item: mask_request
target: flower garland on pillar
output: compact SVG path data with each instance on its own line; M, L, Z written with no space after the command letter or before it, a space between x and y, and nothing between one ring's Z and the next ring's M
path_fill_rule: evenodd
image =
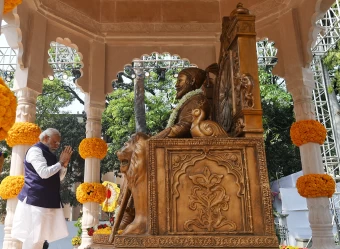
M1 184L0 185L0 197L3 199L8 199L17 197L17 196L20 192L24 184L24 176L20 175L21 176L8 176L2 180Z
M88 182L80 184L77 188L76 193L76 197L78 201L82 204L86 203L87 202L96 202L100 204L106 199L106 187L104 186L100 183L86 183Z
M22 0L4 0L4 5L3 14L5 14L12 11L12 10L20 4L22 3Z
M16 122L8 132L8 135L6 139L7 144L11 147L15 146L16 145L32 145L38 142L39 140L39 136L41 132L41 129L36 124L28 122Z
M99 138L86 138L82 140L79 146L79 152L80 156L84 159L89 158L97 158L101 160L106 156L108 147L105 141Z
M7 136L8 132L15 122L16 115L17 101L17 100L14 94L4 82L2 78L0 78L0 131L0 140L4 140Z
M76 191L76 196L77 200L81 203L92 202L96 202L100 204L106 199L106 187L100 183L87 183L87 182L79 185ZM80 156L84 159L91 158L96 158L102 160L106 156L108 147L105 141L99 138L86 138L81 141L79 148L79 152Z
M299 194L306 198L327 197L331 197L335 191L335 187L336 187L334 179L330 176L326 174L308 174L302 176L298 178L296 185ZM294 145L299 146L309 143L317 143L321 145L323 144L325 140L327 135L327 131L325 127L319 122L315 120L303 120L295 122L291 127L290 132L291 139Z

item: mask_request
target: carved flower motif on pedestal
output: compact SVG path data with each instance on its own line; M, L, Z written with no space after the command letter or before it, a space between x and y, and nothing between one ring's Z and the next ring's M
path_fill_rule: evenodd
M225 226L227 231L232 231L236 230L236 226L235 222L229 220L224 216L222 212L229 210L229 205L230 197L226 193L225 188L220 184L224 176L220 174L216 174L212 173L208 167L205 167L203 173L204 174L200 174L190 175L189 177L195 185L193 186L191 191L191 195L189 195L189 209L196 211L197 209L197 214L195 219L191 219L185 222L184 227L185 231L193 231L192 225L202 229L203 229L209 232L212 232L221 227Z

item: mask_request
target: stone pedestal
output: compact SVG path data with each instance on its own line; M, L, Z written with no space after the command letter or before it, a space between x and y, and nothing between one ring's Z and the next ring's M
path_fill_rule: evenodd
M242 249L259 248L278 249L278 242L274 230L274 226L270 191L267 174L263 141L261 138L206 138L202 139L152 139L148 141L149 154L147 166L148 188L140 191L147 191L148 215L148 226L147 233L143 235L115 235L114 248L238 248Z

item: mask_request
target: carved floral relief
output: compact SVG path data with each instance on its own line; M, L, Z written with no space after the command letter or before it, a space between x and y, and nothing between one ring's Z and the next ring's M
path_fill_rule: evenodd
M192 194L189 197L189 208L194 211L196 211L196 219L191 219L185 222L184 227L185 231L194 231L190 226L195 226L202 229L212 232L216 229L225 226L226 231L232 231L236 230L236 226L235 222L229 220L223 215L222 211L226 211L229 209L229 205L230 197L226 193L226 189L220 184L222 179L225 175L211 173L209 168L205 167L203 173L199 174L190 175L189 178L193 181L194 185L191 190Z
M212 149L214 150L178 151L168 151L170 165L166 193L169 193L168 202L168 230L175 234L182 233L189 234L193 232L206 233L215 232L219 233L240 232L252 232L252 225L249 193L249 185L246 181L247 177L247 170L242 159L242 152L239 150L234 150ZM232 219L236 216L236 220Z

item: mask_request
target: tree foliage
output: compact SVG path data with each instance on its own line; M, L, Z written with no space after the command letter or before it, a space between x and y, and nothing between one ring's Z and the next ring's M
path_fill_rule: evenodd
M290 127L295 120L293 110L293 103L291 95L285 89L284 81L276 76L273 76L270 68L263 68L259 68L259 73L261 96L261 100L263 112L263 117L264 137L268 172L270 181L283 177L301 170L301 163L300 159L299 148L292 144L290 137Z
M108 137L110 142L108 155L102 162L102 174L114 170L119 170L119 162L116 156L116 151L120 149L123 145L135 131L134 94L132 81L130 85L125 83L124 89L117 89L108 96L108 105L103 114L102 121L103 130ZM174 86L175 84L175 80L170 70L166 74L165 80L161 81L157 80L157 74L152 72L149 78L145 78L145 101L147 132L150 135L154 135L165 128L170 115L175 94Z
M323 62L329 72L332 76L332 78L328 88L329 93L333 93L333 92L338 96L339 96L340 90L340 66L339 68L340 62L340 43L339 41L335 47L336 48L331 49L323 59ZM339 97L338 100L339 102Z
M2 172L0 172L0 182L6 177L9 175L10 170L11 154L12 150L11 147L8 146L4 140L2 141L0 141L0 150L3 152L7 151L6 152L8 153L8 157L5 159L3 167ZM3 223L6 213L6 205L7 201L1 198L0 199L0 223Z

